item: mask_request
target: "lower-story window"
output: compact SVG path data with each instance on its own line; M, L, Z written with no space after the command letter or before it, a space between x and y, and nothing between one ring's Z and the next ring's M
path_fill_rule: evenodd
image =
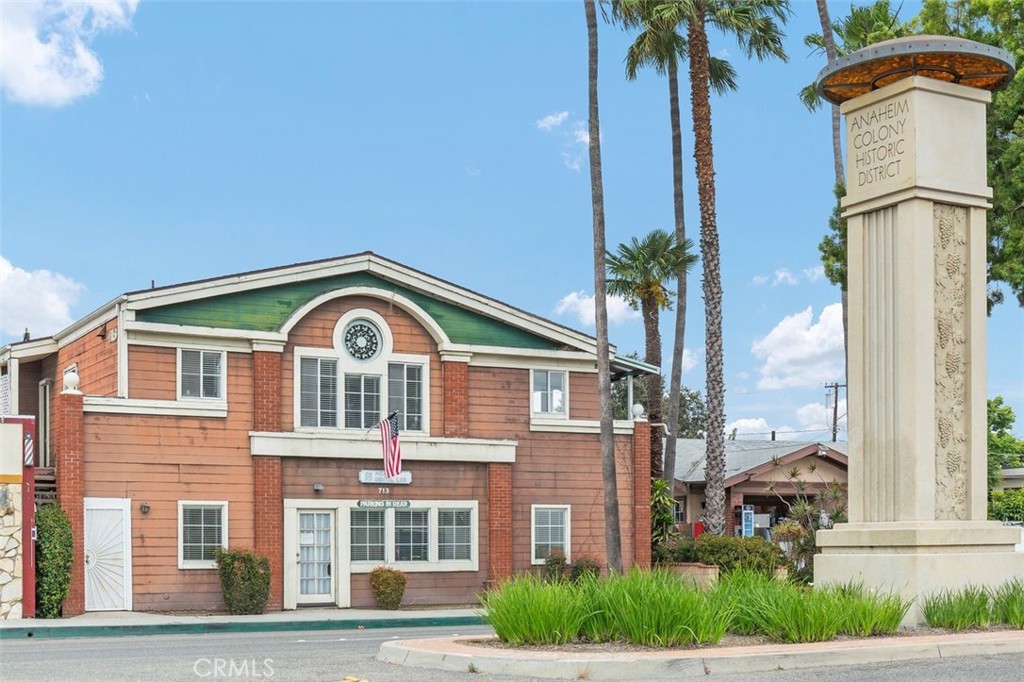
M350 511L350 558L354 572L362 572L382 564L393 564L405 570L422 571L441 571L478 570L478 501L417 501L410 508L365 509L353 507Z
M215 554L216 548L228 548L228 503L224 501L179 501L178 506L178 567L184 569L199 569L216 568Z
M561 552L567 560L571 560L570 553L570 505L532 505L531 514L532 564L543 564L546 558L553 552Z

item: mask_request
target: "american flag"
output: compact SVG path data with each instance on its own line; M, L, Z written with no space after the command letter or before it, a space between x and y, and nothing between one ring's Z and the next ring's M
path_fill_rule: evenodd
M399 435L398 412L394 411L379 424L381 434L385 477L390 478L397 476L401 473L401 454L399 442Z

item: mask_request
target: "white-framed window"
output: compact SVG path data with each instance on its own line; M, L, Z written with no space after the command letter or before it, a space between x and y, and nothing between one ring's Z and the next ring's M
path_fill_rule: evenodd
M673 513L674 523L678 524L686 522L686 505L687 501L685 496L681 498L676 498L674 502Z
M299 363L300 425L306 427L336 427L338 423L338 375L337 358L301 357Z
M216 568L214 555L217 548L228 548L228 503L224 501L178 501L178 568L183 569L205 569Z
M353 572L366 572L379 565L393 565L407 571L478 571L479 536L478 531L478 502L474 500L466 501L424 501L416 500L413 507L403 508L369 509L351 507L349 511L350 528L349 549Z
M345 409L344 422L345 428L354 429L368 429L378 424L382 417L381 410L381 377L376 375L362 374L346 374L344 378L344 405Z
M345 313L335 325L334 348L296 347L294 351L295 374L294 403L295 424L300 428L340 428L354 430L365 430L375 427L385 415L397 410L400 431L423 432L429 430L429 356L394 353L391 331L383 317L373 311L357 309Z
M388 413L398 411L400 430L423 431L423 412L424 380L423 365L417 364L392 362L388 364Z
M381 509L352 509L350 513L350 554L352 562L381 562L385 560L386 535L385 510Z
M219 351L178 348L178 397L186 399L212 399L223 400L226 394L225 387L225 351Z
M473 547L472 538L472 513L470 509L449 508L438 510L438 561L471 560Z
M570 505L531 505L531 544L532 550L531 563L536 565L543 564L546 558L555 550L562 552L567 561L571 561L570 550Z
M536 370L532 371L532 381L531 406L534 414L549 416L568 417L568 373L563 370Z

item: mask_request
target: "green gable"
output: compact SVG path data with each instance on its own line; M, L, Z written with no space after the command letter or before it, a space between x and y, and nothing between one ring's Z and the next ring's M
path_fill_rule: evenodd
M137 311L137 319L144 322L273 332L278 330L298 308L321 294L340 288L361 286L377 288L402 295L415 303L437 322L453 343L537 349L558 349L559 344L501 322L429 297L367 273L355 273L346 275L286 284Z

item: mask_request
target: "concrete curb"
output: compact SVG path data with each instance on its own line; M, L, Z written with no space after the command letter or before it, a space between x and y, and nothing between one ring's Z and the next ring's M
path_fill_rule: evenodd
M276 621L259 620L247 621L243 620L229 621L116 625L46 625L44 621L38 625L6 627L0 628L0 640L35 638L58 638L113 637L186 634L291 631L343 630L473 625L485 624L479 616L428 617L304 620Z
M864 664L903 660L1003 654L1024 654L1024 633L1017 630L979 633L870 639L820 643L618 653L587 653L494 649L466 644L482 637L470 636L385 642L379 649L377 660L400 665L465 672L471 669L482 673L519 675L554 679L623 680L657 676L679 678L703 678L711 674L748 673L816 667Z

